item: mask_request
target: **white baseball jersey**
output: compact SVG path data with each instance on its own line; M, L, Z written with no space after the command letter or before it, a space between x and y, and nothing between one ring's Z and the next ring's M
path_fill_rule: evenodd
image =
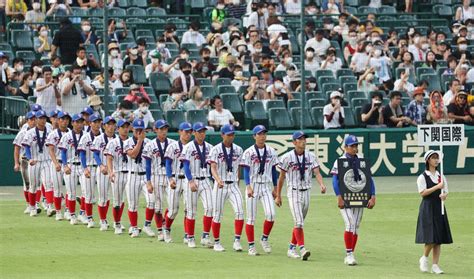
M26 128L25 130L21 130L16 136L13 142L13 145L20 147L20 157L24 156L24 151L25 153L24 146L23 147L22 143L27 131L28 131Z
M146 171L145 167L146 165L145 160L144 158L140 158L134 159L127 155L128 159L129 167L129 171L134 172L144 172ZM124 142L124 152L127 153L127 151L132 150L136 145L136 144L133 137L131 137ZM150 140L147 138L145 138L143 144L143 149L148 144ZM142 154L143 156L143 152L142 150ZM138 163L136 162L139 161Z
M176 175L184 175L184 171L182 167L181 166L182 162L180 160L181 155L183 148L184 150L184 145L179 141L173 141L168 147L165 153L165 158L167 159L171 159L172 161L172 173Z
M297 157L295 150L291 150L293 151L288 152L281 157L278 167L286 173L286 177L287 187L289 188L302 190L311 188L311 183L312 173L314 169L319 167L316 156L311 152L305 150L304 155L305 165L304 178L302 181L300 172L299 165L303 163L303 155L298 155Z
M115 172L128 171L129 169L129 160L124 148L125 148L125 143L128 139L124 141L119 138L121 137L117 136L116 138L110 141L109 142L106 147L104 151L104 155L113 157L113 167Z
M67 162L70 163L79 163L80 161L79 154L77 149L80 141L83 136L84 136L84 132L82 130L80 134L77 134L72 130L62 136L58 148L62 149L67 151ZM73 133L74 133L76 140L77 146L75 146Z
M157 175L166 175L166 171L164 159L162 162L161 157L165 158L167 149L169 148L171 144L175 142L175 140L167 138L164 142L159 142L158 138L149 141L144 148L142 156L147 159L152 159L152 174ZM163 154L161 154L158 144L160 144L163 152Z
M56 158L60 159L61 157L61 152L59 148L58 147L62 136L69 132L69 130L68 128L66 132L61 132L61 130L59 129L55 129L55 130L51 132L48 136L46 140L46 145L49 146L54 146L55 150Z
M106 145L107 146L109 142L116 138L116 136L114 133L113 137L109 137L104 133L103 132L100 136L96 136L94 140L91 149L92 153L93 152L99 151L99 156L103 165L106 166L107 164L105 156ZM96 164L95 160L94 159L94 164Z
M30 129L28 125L28 123L27 123L23 124L23 125L20 130L20 132L22 131L26 131ZM50 129L48 130L53 130L53 127L51 123L47 122L46 123L46 128Z
M278 159L276 151L271 147L265 144L265 148L258 149L259 150L260 158L263 159L265 149L266 149L267 154L264 167L264 174L259 174L260 163L260 159L258 157L255 145L254 145L245 150L243 157L241 165L250 167L250 183L272 183L272 167L278 164Z
M30 129L26 132L22 142L22 146L29 146L31 153L31 159L38 161L46 161L51 160L47 148L46 143L46 139L51 130L46 127L44 131L40 131L39 129L35 128ZM40 141L43 141L43 146L41 152L39 146Z
M181 156L181 161L190 161L190 167L191 173L193 178L198 177L210 177L210 171L209 164L207 163L209 156L210 151L213 146L205 141L203 145L198 145L196 141L192 141L184 146ZM205 145L205 166L201 166L201 162L199 154L201 152L203 152L203 148ZM200 149L198 154L196 146Z
M93 157L93 141L94 141L96 137L100 137L100 131L98 135L94 135L92 131L90 132L84 134L84 135L79 142L78 149L80 151L85 151L86 155L86 161L88 166L95 165L96 165L96 163Z
M216 163L219 176L223 181L229 181L238 182L238 172L242 157L243 153L243 149L239 146L235 144L232 144L233 153L232 158L232 171L228 171L227 163L223 149L224 148L223 143L219 143L212 148L209 155L209 163ZM230 156L231 148L225 147L227 156Z

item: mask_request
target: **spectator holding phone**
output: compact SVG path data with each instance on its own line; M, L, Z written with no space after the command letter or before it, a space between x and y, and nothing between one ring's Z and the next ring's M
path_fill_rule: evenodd
M210 100L209 98L203 98L203 94L199 86L195 86L191 88L189 95L189 99L185 102L184 103L184 109L185 111L194 110L200 110L204 109L206 110L209 108Z
M341 93L337 91L333 91L330 96L331 103L323 107L324 121L324 129L333 129L342 128L344 125L344 119L345 117L343 108L341 105Z
M138 104L141 99L143 98L147 99L149 103L151 103L151 99L150 98L144 89L143 86L140 86L136 84L132 84L130 87L130 90L127 95L127 96L123 99L131 102L134 104Z
M371 103L364 105L361 112L361 121L365 124L367 128L378 128L384 125L384 121L382 111L382 101L383 97L380 92L375 91L371 93Z
M63 110L68 112L72 114L81 113L82 109L87 106L87 97L96 94L91 84L91 79L84 73L81 67L77 65L73 65L71 71L72 72L66 72L64 79L60 83L60 90Z
M397 91L392 91L390 94L390 102L383 109L383 115L384 121L386 126L390 128L399 128L406 127L412 124L412 120L408 117L404 115L403 111L405 111L401 105L401 100L402 96L401 92Z

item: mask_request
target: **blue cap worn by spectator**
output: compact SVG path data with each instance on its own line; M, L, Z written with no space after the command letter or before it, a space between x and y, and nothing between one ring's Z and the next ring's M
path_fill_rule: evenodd
M30 111L26 114L26 118L29 119L37 117L35 116L35 112L34 111Z
M192 126L191 123L187 122L182 122L179 126L179 130L185 131L189 131L192 130Z
M8 57L5 53L0 51L0 58L4 58Z
M57 116L60 111L58 110L55 110L51 111L48 115L48 117L53 118L53 117L57 117Z
M160 119L156 121L154 127L158 129L160 129L164 127L169 127L169 125L167 121L163 119Z
M264 125L258 125L254 127L252 131L254 136L255 135L256 135L263 132L265 133L268 132L268 131Z
M83 114L74 114L72 117L72 121L77 121L84 120L83 116L81 115Z
M40 110L42 109L41 105L36 104L32 104L34 105L31 105L31 110L35 112Z
M130 121L129 123L128 121L124 119L120 119L117 123L117 126L120 127L121 127L126 124L130 125Z
M94 122L100 120L102 120L102 116L101 118L100 114L96 113L94 113L89 117L89 121L92 122Z
M90 107L85 107L82 111L83 115L85 112L85 114L92 115L94 112L92 108Z
M132 125L134 129L145 129L145 125L143 120L141 119L136 119L134 120Z
M233 125L229 124L227 124L221 127L221 133L225 135L235 134L233 133L235 133L235 129Z
M109 116L105 117L105 118L103 122L105 124L107 124L112 121L115 123L116 121L112 116Z
M344 143L346 147L347 146L351 146L354 145L359 144L357 137L353 135L348 135L345 139Z
M47 117L46 112L42 110L39 110L38 112L37 110L35 114L36 118Z
M299 138L305 137L303 138L308 138L308 135L306 134L302 131L297 131L293 133L292 138L294 140L301 139Z
M67 117L71 118L70 114L67 112L59 111L59 112L57 116L58 118L62 118Z
M203 130L207 130L207 127L201 122L196 122L193 126L193 130L196 132Z

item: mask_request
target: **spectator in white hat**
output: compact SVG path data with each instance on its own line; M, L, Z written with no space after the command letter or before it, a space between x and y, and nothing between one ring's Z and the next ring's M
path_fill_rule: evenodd
M333 91L330 96L330 103L323 108L324 120L324 129L333 129L342 128L344 124L344 119L345 117L343 108L341 105L341 100L342 96L340 92L336 91Z

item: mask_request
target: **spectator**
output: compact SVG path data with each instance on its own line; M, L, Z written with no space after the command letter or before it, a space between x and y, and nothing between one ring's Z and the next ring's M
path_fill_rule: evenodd
M455 71L455 78L459 80L461 85L464 89L465 91L469 92L470 88L471 90L471 85L466 83L467 77L467 73L470 68L470 65L465 60L463 55Z
M338 25L336 25L333 29L333 30L337 35L340 38L342 38L342 40L348 40L348 37L349 27L347 23L347 20L348 14L344 13L341 13L338 17Z
M408 43L406 38L405 37L401 37L398 42L398 48L396 48L392 55L396 61L402 61L403 59L403 54L407 52L408 52Z
M436 90L435 90L431 92L430 97L430 103L427 108L427 121L432 123L435 124L446 124L447 122L448 115L447 114L447 109L445 105L444 106L443 98L440 91Z
M463 0L462 3L463 3L462 6L461 6L456 9L455 18L456 21L461 21L465 22L465 21L470 19L474 19L474 6L471 6L471 0Z
M364 105L361 112L361 117L362 123L366 125L367 128L378 128L384 126L384 122L382 110L383 110L382 101L383 97L381 93L377 92L371 92L371 103Z
M238 65L237 64L234 68L234 78L231 82L231 85L235 87L236 92L240 92L238 91L242 88L240 87L245 87L249 85L248 80L243 74L243 70L242 66Z
M243 17L245 15L246 11L246 5L245 1L241 0L231 0L232 3L228 5L227 6L225 10L227 11L229 19L230 18L235 18L239 19ZM268 7L269 13L270 15L270 4Z
M199 86L195 86L190 89L189 99L185 102L184 103L184 109L185 111L194 110L199 110L203 109L208 110L210 102L209 98L203 99L203 94Z
M301 0L286 0L284 5L286 13L290 15L297 15L301 14Z
M86 48L82 47L82 46L77 49L76 56L77 56L76 61L72 64L79 66L82 70L88 77L92 77L92 72L96 72L100 71L100 66L97 62L91 52L87 58Z
M166 43L173 43L179 46L180 44L179 40L176 34L176 26L173 24L169 24L165 26L165 29L163 35L164 38Z
M429 44L427 40L426 36L422 36L418 33L415 33L415 35L413 39L413 44L409 45L408 47L408 51L413 54L414 61L424 61L426 58L426 54L429 49Z
M298 40L300 44L314 38L315 34L314 32L315 26L315 25L314 21L310 20L306 20L303 32L298 35ZM302 40L303 38L303 42ZM314 52L314 49L313 50Z
M133 112L132 114L133 107L133 103L130 102L126 100L125 100L120 103L118 108L117 109L113 114L112 112L112 117L117 121L121 119L127 120L127 121L131 123L133 121L134 117Z
M408 96L411 97L413 96L413 92L415 88L414 84L412 84L409 80L409 73L406 72L409 70L405 69L400 72L400 78L395 81L394 85L394 89L395 91L399 91L407 93Z
M65 64L72 64L76 58L76 54L77 50L83 42L82 36L80 32L73 27L71 21L67 18L63 18L60 22L60 29L55 35L52 44L50 56L55 55L58 48L60 52L62 57L62 62ZM73 112L67 111L71 113Z
M323 3L322 7L322 11L324 14L333 15L339 15L342 8L339 5L344 2L342 0L337 3L336 4L336 0L326 0L322 2L324 2L327 3L325 6L324 3Z
M359 78L357 85L357 90L362 91L367 95L372 91L378 90L378 88L374 83L375 76L373 75L374 69L370 68L364 72Z
M467 93L463 91L459 91L455 96L455 100L447 106L448 115L449 119L453 121L454 124L472 124L472 118L469 112L469 108L467 104L467 98L468 94Z
M60 17L65 16L72 14L72 10L70 6L69 1L62 1L58 2L58 0L49 0L50 8L45 15L50 16L56 16Z
M87 105L92 108L92 109L95 114L99 114L102 118L103 120L105 117L105 112L102 108L103 103L101 100L100 96L96 95L93 95L88 98Z
M219 78L228 78L232 80L234 79L234 68L236 64L237 61L236 60L233 56L229 55L226 58L226 67L222 68L218 73Z
M344 47L344 56L346 63L349 63L349 57L353 56L356 53L357 49L357 31L355 30L350 30L352 31L348 31L348 38L347 42Z
M344 120L345 116L343 107L341 105L341 94L337 91L333 91L330 96L330 103L323 107L324 121L324 129L333 129L342 128L344 125Z
M24 61L22 58L18 57L13 60L13 69L15 74L17 78L16 79L17 81L21 81L22 77L22 76L24 73Z
M184 110L184 101L186 98L188 96L177 88L171 88L170 93L166 101L162 104L163 108L163 112L165 113L169 110Z
M447 60L450 55L451 55L451 51L448 44L445 40L439 40L441 41L437 41L437 48L434 50L433 51L435 52L435 56L436 60Z
M67 73L65 77L61 82L60 87L62 98L62 105L64 110L72 114L80 113L82 108L87 107L87 97L96 94L93 88L91 85L91 81L89 77L83 73L82 68L77 65L71 67L71 72Z
M270 95L270 99L275 99L280 98L284 100L285 104L286 104L288 100L290 100L294 98L291 91L288 86L286 86L283 82L282 78L278 77L274 78L274 83L267 87L266 92Z
M285 71L286 74L283 78L283 83L288 87L292 89L294 88L290 85L290 84L295 78L300 79L301 79L301 77L299 73L295 67L293 66L291 66L287 71ZM295 88L297 87L293 87Z
M52 78L52 71L50 67L43 67L42 72L44 76L36 81L36 87L35 94L37 98L36 103L42 107L45 112L50 112L57 109L58 106L62 103L61 100L60 92L58 88L58 84L56 80Z
M158 51L161 56L162 61L166 61L166 60L171 58L171 54L170 51L166 45L166 41L165 41L164 37L159 37L157 40L157 46L156 50Z
M14 95L19 96L21 96L23 99L28 100L28 97L33 96L34 96L34 92L32 87L33 85L33 81L31 78L31 74L27 73L25 73L22 77L22 79L19 87L16 91Z
M144 89L143 86L140 86L136 84L132 84L128 93L125 97L124 100L130 101L130 102L134 104L138 104L140 100L144 98L148 100L148 103L151 103L151 99L150 98Z
M331 45L330 44L329 40L327 40L324 36L324 32L322 29L318 29L314 38L308 40L305 45L305 51L310 47L314 49L316 55L316 59L320 62L320 56L322 55L326 55L326 52Z
M210 55L211 51L207 48L203 47L200 51L201 61L197 63L195 68L196 72L196 76L202 78L209 78L211 77L213 72L216 70L216 66L211 62Z
M152 114L150 110L149 111L150 104L149 100L146 98L140 98L138 102L138 109L135 110L133 114L134 114L134 119L138 118L143 120L144 122L145 128L152 128L155 121Z
M458 79L454 79L450 81L449 80L448 86L449 90L445 92L444 96L443 97L443 102L445 106L448 106L453 100L454 102L454 98L461 89L461 84L459 80Z
M249 86L245 95L244 96L244 100L267 100L271 99L270 95L266 90L267 84L256 76L251 76L249 84Z
M211 99L211 106L213 109L209 112L208 117L209 125L213 127L216 131L220 130L220 127L227 124L231 124L237 127L239 126L239 122L235 120L233 115L232 114L229 110L223 108L223 103L219 95L216 96Z
M38 26L35 24L31 24L32 23L43 23L45 20L46 15L45 14L41 9L41 5L39 0L34 0L32 4L32 10L27 11L25 17L25 22L30 24L31 25L29 25L31 29L35 29L36 30Z
M313 48L309 47L305 52L305 69L306 71L310 71L313 76L315 76L316 72L320 67L320 66L319 62L315 59L315 52Z
M10 82L8 76L7 70L8 66L8 57L4 52L0 51L0 96L6 96L6 93L9 92L12 94L16 94L17 90L17 89L11 86L10 87Z
M224 19L227 17L227 13L225 7L225 1L223 0L218 0L217 3L216 7L212 10L211 15L211 22L216 22L223 23Z
M474 67L473 67L470 69L469 70L466 75L466 82L469 83L474 83Z
M222 35L218 33L217 33L210 36L209 41L209 45L205 47L210 50L210 57L218 57L220 49L223 45Z
M41 57L46 58L48 57L52 49L52 40L50 36L49 35L49 30L47 25L43 25L38 27L38 34L39 35L34 38L34 48L35 50Z
M412 72L414 75L415 71L415 68L413 62L413 55L411 52L407 51L402 54L402 62L398 65L397 69L405 68L405 74L406 72L409 76Z
M255 26L257 31L261 32L265 32L268 26L267 27L266 17L264 13L264 4L262 3L257 3L256 10L251 13L248 19L247 24L247 28L252 25Z
M180 64L181 73L178 77L174 79L172 86L174 88L179 92L183 92L186 96L188 95L190 90L193 86L198 85L196 78L191 75L191 71L192 67L190 63L182 61Z
M65 73L65 69L62 63L61 57L55 55L51 57L51 68L53 72L54 73L58 73L56 74L61 75ZM34 79L35 79L34 75L33 78Z
M362 45L358 50L352 57L351 63L350 65L350 69L353 70L356 75L362 75L368 68L370 56L369 56L371 53L373 48L371 42L365 41Z
M92 9L96 8L98 3L94 0L88 0L90 1L84 0L77 0L78 3L80 7L86 9L90 8Z
M293 62L293 60L292 55L290 51L287 51L283 53L283 56L280 64L276 67L275 71L287 71L291 68L297 69L297 67Z
M42 68L44 63L40 60L34 60L31 65L30 69L30 73L32 76L32 78L35 82L36 84L37 79L41 77L42 73ZM53 67L50 68L53 70Z
M447 60L447 63L448 67L443 73L443 75L454 75L455 73L455 71L458 65L456 57L455 57L452 55L450 55Z
M336 74L337 70L341 69L343 64L340 58L336 57L336 50L332 47L328 49L326 59L322 62L321 67L321 69L327 69L332 71L334 76L336 76Z
M109 64L108 62L109 67L113 69L114 71L114 75L119 76L122 72L124 67L124 63L121 57L120 56L120 52L118 44L115 42L110 42L108 45L108 58ZM106 56L105 52L102 56L102 65L104 65L105 61L105 54Z
M424 104L424 92L423 88L419 87L417 87L413 92L413 99L408 105L405 112L405 115L411 119L411 124L416 126L417 125L425 124L426 122L426 118L427 110L425 105Z
M194 21L195 22L191 22L189 26L189 30L184 33L182 38L181 45L186 44L195 44L200 49L202 45L206 43L205 37L199 32L199 23Z
M100 89L104 89L105 85L105 80L104 73L105 69L101 69L101 74L96 76L94 80L91 84L96 92L98 90ZM116 88L119 88L119 85L118 78L113 75L113 69L109 68L107 72L109 76L109 89L112 94ZM120 82L120 87L122 87L121 84Z
M422 67L428 67L434 69L436 71L437 69L437 65L436 56L434 52L430 50L429 50L426 55L426 60L423 64Z
M101 41L100 40L92 29L91 23L89 20L85 19L84 18L81 22L81 33L84 44L90 44L95 45L99 43Z
M124 67L128 66L129 65L137 65L146 66L146 57L143 57L139 55L138 45L135 43L131 43L128 45L127 56L124 61Z
M405 111L401 105L401 101L402 95L399 91L392 91L390 94L390 102L383 108L382 112L385 125L390 128L398 128L405 127L409 126L412 122L412 120L404 115L403 111Z
M466 37L469 40L474 40L474 19L469 19L465 21L465 23L467 27L468 33Z
M23 0L6 0L6 4L5 9L6 15L12 17L12 18L18 15L20 15L25 16L28 9L27 6Z
M118 88L123 87L131 87L132 84L134 84L133 75L131 71L126 69L121 73L119 78L117 81L117 86Z
M123 41L127 36L128 33L125 21L123 20L121 21L121 25L123 29L123 31L117 30L117 23L115 19L109 19L108 22L108 29L109 42L113 41L119 43Z
M454 52L453 55L456 59L460 60L464 53L465 59L469 60L467 61L472 61L473 57L470 51L466 50L468 49L468 42L466 38L464 37L459 37L461 38L457 39L457 47L458 45L457 51Z

